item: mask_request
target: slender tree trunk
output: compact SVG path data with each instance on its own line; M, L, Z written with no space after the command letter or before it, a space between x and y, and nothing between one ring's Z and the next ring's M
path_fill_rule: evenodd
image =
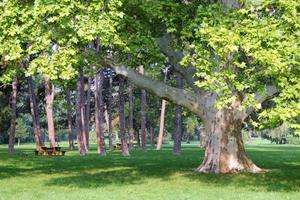
M151 144L153 147L154 143L154 130L152 126L150 128L150 138Z
M18 137L17 142L18 148L20 145L20 138Z
M136 130L136 138L138 146L139 147L141 147L140 134L139 130Z
M48 129L48 133L49 137L50 147L54 147L56 146L55 139L55 130L54 123L53 110L54 92L54 88L49 79L48 78L44 78L45 94L46 106L46 110Z
M88 83L87 96L86 101L85 118L85 128L86 140L87 150L89 147L89 140L90 124L90 110L91 94L91 77L88 78Z
M103 86L103 77L102 72L101 70L100 75L96 74L95 83L96 87L95 94L95 116L96 125L97 143L97 148L98 152L101 156L105 156L106 154L105 144L103 128L103 113L104 115L103 108L103 98L102 94Z
M70 90L68 87L66 90L67 109L67 119L68 123L69 143L69 147L72 152L74 150L73 133L72 116L72 108L71 99Z
M164 125L165 113L166 105L166 101L164 98L162 101L161 111L160 120L159 134L157 139L157 143L156 150L160 150L162 146L163 139ZM167 76L166 72L164 75L164 82L166 82Z
M83 97L82 91L83 93L83 75L81 70L80 73L77 83L77 88L76 107L76 125L77 137L77 141L79 153L81 156L85 156L87 154L87 150L85 147L83 139L83 124L82 116L83 118L82 111L83 102L82 104Z
M173 150L173 154L176 155L180 155L181 151L181 147L182 133L182 110L181 106L177 105L176 104L176 109L175 126L174 143ZM183 85L181 76L179 75L177 75L176 78L176 84L177 88L178 88L182 89Z
M87 99L85 93L85 86L84 75L80 80L81 82L81 86L82 84L81 89L82 90L81 93L82 97L80 98L82 98L81 105L82 103L81 108L81 114L82 116L81 115L82 125L82 133L83 143L85 147L86 151L88 151L87 138L87 133L88 135L87 131L86 116L86 103Z
M132 149L133 147L134 134L133 121L133 105L134 107L133 102L133 85L130 81L129 83L128 89L129 105L129 124L128 122L129 126L129 149Z
M110 77L109 80L108 97L107 107L108 117L108 123L109 139L109 147L112 151L113 147L113 136L112 119L112 100L113 102L112 95L112 77Z
M232 173L242 171L254 172L255 173L261 171L248 157L245 151L244 146L242 139L241 131L243 122L241 118L236 115L237 111L233 109L231 110L224 109L216 112L207 112L204 124L205 131L207 135L208 140L205 145L205 155L204 159L202 163L197 169L198 172L209 173Z
M119 79L119 112L120 128L121 138L122 152L123 156L129 156L129 152L126 137L126 133L125 118L124 101L124 77L120 76Z
M43 142L41 138L41 132L39 115L38 111L38 107L36 97L34 90L32 77L30 75L27 79L28 83L29 91L30 105L32 118L33 124L34 132L36 147L37 150L40 150L42 146L44 146Z
M12 109L11 120L10 130L9 139L8 151L11 155L14 151L15 138L16 120L16 114L17 108L16 110L17 96L17 79L16 76L13 80L12 85L12 92L11 109Z
M161 111L160 120L160 124L159 133L157 141L157 145L156 149L159 150L160 150L162 145L163 139L164 125L165 111L166 105L166 101L164 98L162 101Z
M146 92L143 88L141 91L141 133L142 149L145 150L146 150L146 110ZM145 66L141 65L139 67L139 73L143 75L144 75L144 67Z

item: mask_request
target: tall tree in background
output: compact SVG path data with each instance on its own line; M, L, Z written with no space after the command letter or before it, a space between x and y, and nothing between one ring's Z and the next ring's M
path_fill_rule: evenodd
M128 126L129 132L128 130L129 134L129 149L132 149L133 147L134 134L133 121L133 106L134 108L133 101L133 85L129 80L128 87L128 95L129 107L129 111Z
M173 154L176 155L180 155L181 151L181 147L182 133L182 109L180 105L176 105L175 122L175 128L174 139ZM182 89L183 87L182 79L180 75L178 73L176 76L176 86L178 89Z
M83 124L82 124L84 120L82 119L83 115L82 115L83 97L83 75L81 70L80 72L77 83L77 87L76 106L76 123L77 141L79 154L82 156L84 156L87 154L87 150L83 140Z
M84 120L85 118L85 130L86 138L85 136L86 141L86 145L88 149L89 147L89 140L90 124L90 112L91 96L91 84L92 80L91 77L88 77L87 92L86 101L85 116Z
M55 130L54 123L53 110L54 92L54 87L52 83L51 85L49 78L45 77L44 80L45 92L45 96L46 106L45 104L47 119L48 129L48 133L49 137L50 147L54 147L56 146L55 139Z
M17 105L17 81L18 81L16 77L14 77L12 83L12 87L11 104L11 122L9 136L9 140L8 151L10 154L14 152L15 137L16 131L16 123Z
M82 87L81 85L81 89L82 100L81 105L81 112L82 128L82 133L83 143L85 147L85 148L88 152L87 137L87 133L88 135L87 131L86 116L86 111L87 105L86 107L87 98L85 94L85 80L84 76L82 75L83 77L80 79Z
M72 108L71 97L70 90L68 87L66 90L67 112L67 116L68 126L68 135L69 143L69 147L71 151L74 150L73 133L73 125L72 121L73 123L72 116Z
M124 89L125 81L123 76L119 76L119 122L121 138L122 152L123 156L129 156L129 151L127 143L126 134L125 117L125 105Z
M107 107L108 119L108 124L109 140L109 148L112 149L113 149L113 136L112 119L112 105L113 101L112 94L112 80L113 82L111 75L109 78L108 96L107 106L105 107Z
M142 142L141 146L143 150L146 150L146 141L147 137L146 130L146 92L143 88L141 91L141 112L140 110L141 118L141 142ZM141 65L139 67L139 73L142 75L144 75L144 67L145 66Z
M34 90L32 76L28 76L30 77L27 77L29 92L30 106L32 118L34 131L36 147L37 150L40 150L41 146L44 146L41 136L40 120L38 111L38 107L36 97Z
M159 134L158 134L156 150L160 150L162 145L163 139L164 126L165 114L166 105L166 101L167 100L163 99L162 100L161 110L160 119ZM163 72L164 78L164 82L166 82L167 76L167 70L164 69Z
M102 70L100 70L99 75L97 72L95 79L95 120L96 126L97 144L97 148L98 152L101 156L105 156L106 154L103 125L104 113L103 107L104 109L103 94L103 77Z

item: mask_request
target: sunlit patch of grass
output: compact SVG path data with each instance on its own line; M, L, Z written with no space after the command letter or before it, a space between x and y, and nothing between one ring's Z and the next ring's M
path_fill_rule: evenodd
M193 145L184 145L182 155L177 157L173 156L171 146L167 146L161 151L157 151L150 147L146 152L139 150L133 150L129 158L122 157L120 151L109 151L106 157L98 156L94 144L88 156L84 157L79 156L77 151L69 152L63 157L33 156L33 145L25 145L18 148L15 155L9 156L5 146L0 146L0 200L31 200L40 199L54 200L74 199L78 200L101 199L111 200L118 199L128 200L141 199L190 199L224 199L268 199L272 200L281 199L299 199L300 193L300 147L291 145L281 145L253 144L247 145L247 151L253 161L261 167L270 171L262 174L253 174L247 173L232 175L197 174L193 171L200 163L203 158L203 150ZM29 155L24 157L19 155L20 151Z

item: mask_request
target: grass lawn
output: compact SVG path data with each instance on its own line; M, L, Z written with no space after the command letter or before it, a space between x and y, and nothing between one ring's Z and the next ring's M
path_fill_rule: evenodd
M6 146L0 146L0 200L63 200L67 199L74 200L141 200L145 199L168 200L189 200L216 199L220 200L253 199L269 200L286 199L300 199L300 146L284 145L273 145L255 142L247 147L247 152L257 165L271 170L263 174L215 175L195 174L192 169L199 165L203 157L203 151L194 145L184 145L182 155L178 157L172 156L172 149L169 145L160 152L150 149L146 152L139 150L132 151L129 158L122 157L120 151L109 152L105 158L97 156L94 146L87 157L80 157L77 152L67 152L65 157L33 156L33 146L27 145L19 147L16 152L24 152L30 154L27 158L17 155L8 156Z

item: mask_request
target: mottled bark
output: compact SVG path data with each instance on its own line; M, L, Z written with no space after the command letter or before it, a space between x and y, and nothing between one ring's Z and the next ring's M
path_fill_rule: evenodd
M11 106L11 120L9 136L9 140L8 151L10 154L14 153L15 136L16 124L16 115L17 110L16 106L17 100L17 80L16 76L13 80L12 85L12 89Z
M124 77L120 76L119 79L119 114L120 128L121 138L122 152L123 156L129 156L129 152L126 137L126 131L125 120L124 99L124 83L125 85Z
M128 126L129 132L128 130L129 134L129 149L132 149L133 147L134 134L133 121L133 106L134 108L133 101L133 84L130 82L129 81L128 90L129 112Z
M83 119L82 110L83 102L82 104L83 98L83 93L82 95L83 89L83 75L81 70L80 73L77 83L77 87L76 106L76 122L77 140L79 154L82 156L84 156L87 154L87 150L84 143L83 138Z
M39 119L38 107L36 97L34 90L32 77L30 76L28 77L27 77L29 92L30 105L32 118L33 124L34 132L36 147L37 150L40 150L42 146L44 146L43 142L41 138L40 117Z
M173 149L173 154L176 155L180 155L181 151L181 147L182 131L182 109L180 105L176 105L176 109L175 124L174 144ZM183 85L182 79L180 75L177 75L176 78L176 87L182 89Z
M163 139L164 124L165 114L166 105L166 101L164 98L162 101L161 111L160 120L159 134L157 139L157 143L156 150L160 150L162 145Z
M112 80L111 76L109 80L108 97L107 107L108 117L108 124L109 140L109 148L112 149L113 149L113 136L112 119L112 105L113 101L112 94Z
M225 109L215 112L207 113L207 117L204 122L204 126L208 139L205 145L205 155L204 159L202 163L197 169L197 171L205 173L232 173L242 171L251 172L256 173L261 171L248 157L245 151L241 133L242 125L242 121L240 117L236 115L235 110L230 110Z
M146 92L143 88L141 91L141 113L140 111L141 117L141 142L142 142L141 146L143 150L146 150ZM139 67L139 73L143 75L144 75L144 67L145 66L141 65Z
M54 147L56 146L55 139L55 130L54 123L53 110L54 92L54 87L52 83L51 85L49 78L46 78L45 76L44 81L45 91L45 95L46 107L45 105L47 120L48 128L48 132L50 147Z
M103 110L103 106L104 106L102 93L103 87L103 78L102 73L96 75L95 82L96 87L95 92L95 119L96 125L97 145L97 149L98 153L102 156L105 156L106 154L105 144L103 126L102 128L103 122L103 114L104 114Z
M72 112L72 106L71 99L70 90L68 87L66 90L67 112L67 116L68 126L68 134L69 144L69 148L71 151L74 150L73 133Z

